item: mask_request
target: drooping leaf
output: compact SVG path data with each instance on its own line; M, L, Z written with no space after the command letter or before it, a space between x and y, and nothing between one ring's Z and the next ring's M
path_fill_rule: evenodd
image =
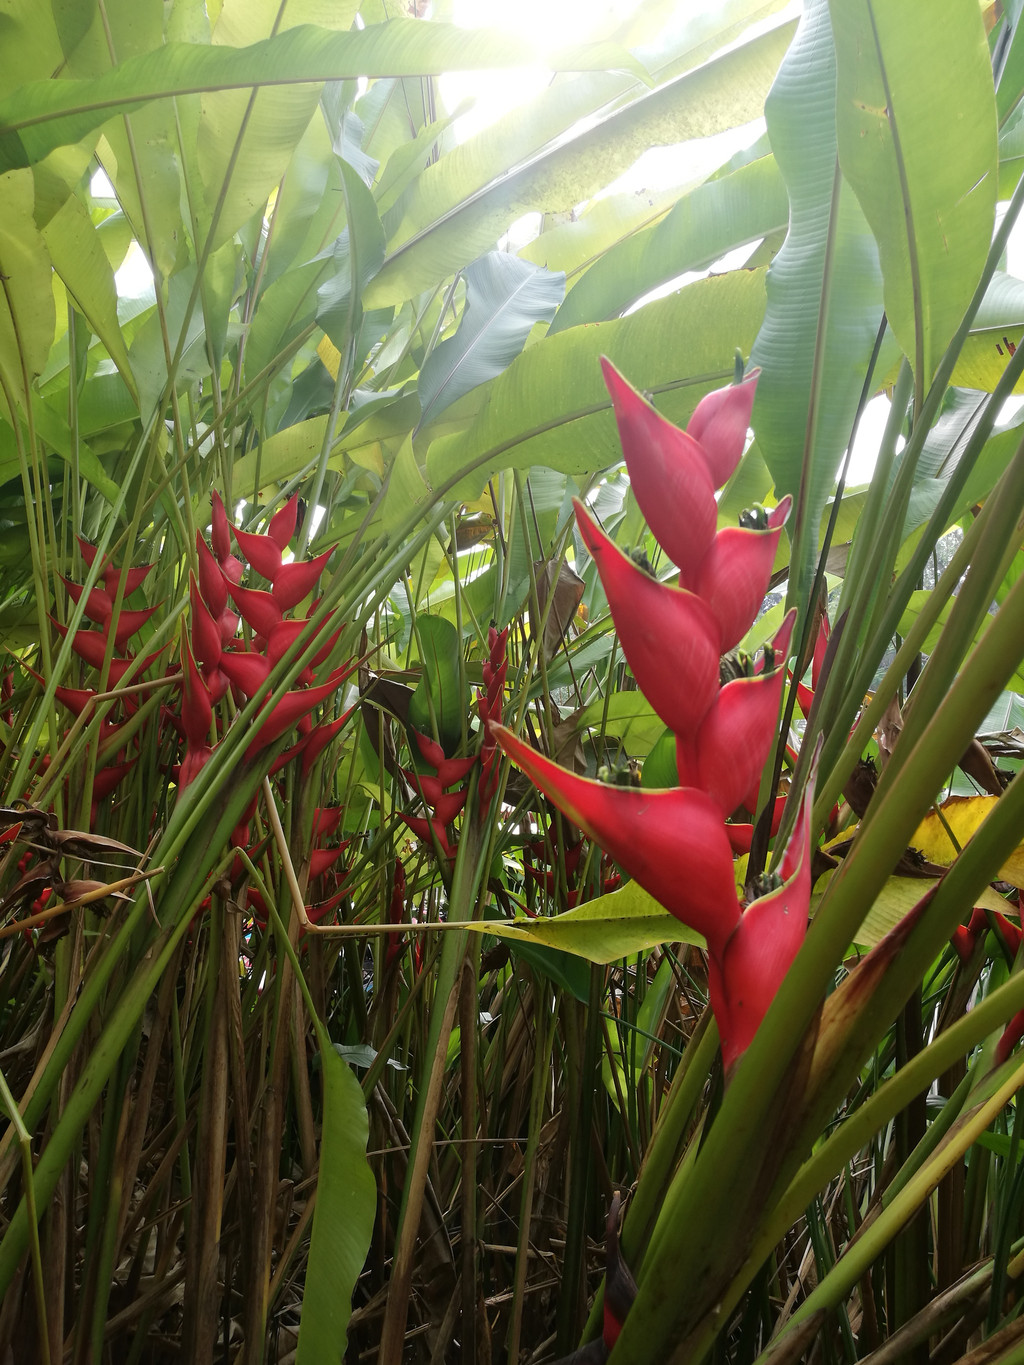
M117 297L113 274L97 232L82 199L70 194L61 208L44 227L43 234L54 268L61 277L70 296L92 330L102 341L130 391L135 388L124 340L117 316Z
M522 350L532 328L538 322L550 322L564 294L565 274L543 269L508 253L494 251L475 262L465 270L466 304L457 332L434 348L421 368L418 387L422 407L421 424L427 424L468 391L501 373Z
M384 234L371 193L356 170L343 161L341 170L348 221L332 252L332 275L318 288L317 321L341 352L346 355L353 343L362 317L362 294L379 269L385 254Z
M369 1122L362 1089L321 1025L318 1029L324 1090L323 1130L310 1251L306 1268L296 1365L316 1365L343 1361L353 1292L370 1246L376 1211L376 1184L366 1156Z
M114 115L132 112L154 99L203 91L318 83L334 79L404 75L439 75L446 71L498 68L528 63L531 50L513 37L402 18L338 35L306 24L241 49L172 42L144 55L132 57L106 75L84 80L41 81L20 87L16 95L0 101L0 171L31 165L59 146L79 141Z
M641 296L688 270L702 269L735 247L784 227L788 220L789 201L774 157L765 156L723 177L713 179L690 191L656 224L629 236L603 253L572 287L553 321L551 331L618 316Z
M437 436L427 452L427 469L435 489L450 487L465 500L478 497L488 478L501 468L546 465L565 473L593 472L621 461L621 447L598 362L606 354L636 386L653 395L660 412L684 425L702 395L732 379L736 349L748 350L763 316L763 274L752 270L701 280L620 320L568 330L532 346L483 391L487 399L461 433Z
M635 882L628 882L625 886L557 916L501 923L493 921L468 923L464 927L513 941L538 943L570 953L598 964L606 964L666 942L686 942L703 945L703 938L666 911Z
M493 246L511 221L530 211L567 212L627 170L646 149L708 135L759 116L765 92L793 31L788 24L770 30L692 72L685 73L610 113L573 139L560 139L510 173L506 164L493 183L473 162L469 151L446 157L423 173L388 217L389 255L368 296L372 304L395 303L434 285Z

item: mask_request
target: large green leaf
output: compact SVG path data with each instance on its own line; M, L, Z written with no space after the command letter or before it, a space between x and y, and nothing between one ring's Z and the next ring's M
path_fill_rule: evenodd
M9 412L8 403L11 398L23 406L27 400L27 384L43 370L54 337L55 313L50 264L45 245L33 218L34 189L31 171L12 171L0 177L0 202L4 206L0 218L0 275L3 285L0 295L0 376L4 384L0 398L0 412Z
M834 120L835 55L825 0L811 0L765 107L770 140L790 196L790 231L768 274L766 318L750 359L762 369L753 416L759 447L773 477L778 495L800 493L799 512L788 533L799 540L793 556L797 595L817 552L819 519L850 436L855 410L882 314L881 281L875 243L854 196L838 175Z
M376 1212L376 1185L366 1154L370 1126L361 1087L321 1026L318 1030L324 1090L323 1130L311 1241L305 1279L296 1365L325 1365L343 1360L354 1288L370 1246Z
M533 265L505 252L492 252L466 268L466 305L456 333L433 349L421 369L418 387L422 410L421 423L427 424L468 391L501 373L522 350L535 323L550 321L564 294L565 275Z
M885 284L886 315L905 353L913 363L919 394L933 377L938 360L957 327L979 279L990 244L997 192L997 121L990 60L980 9L974 0L942 0L924 7L910 0L878 4L877 0L833 0L831 8L838 63L836 110L840 161L878 241Z
M348 222L333 248L331 275L318 290L317 321L343 355L352 347L362 316L362 300L366 287L379 269L385 253L384 234L372 195L355 169L346 162L340 162Z
M409 704L409 723L416 731L429 736L435 734L447 752L451 753L459 742L465 725L469 701L469 690L463 679L460 640L458 632L450 621L435 615L419 615L416 624L415 633L422 663L422 675Z
M491 181L481 181L481 170L466 153L452 153L424 172L388 217L389 256L367 296L374 303L396 303L436 284L490 248L514 219L531 210L548 213L569 211L626 170L649 148L706 136L760 116L765 94L793 31L787 23L615 110L574 138L558 142L518 168Z
M731 380L736 348L750 348L764 312L763 274L754 270L701 280L620 320L568 330L532 346L483 391L487 397L463 431L435 438L427 454L427 471L436 489L452 487L458 497L475 499L493 474L503 468L546 465L568 474L593 473L621 460L621 447L599 365L600 356L606 353L633 383L656 397L658 407L673 421L684 423L703 394Z
M149 53L127 59L117 69L94 79L32 82L0 102L0 171L31 165L57 147L81 140L117 113L128 113L155 99L211 90L316 83L335 79L397 75L441 74L446 71L508 67L528 63L531 49L509 36L398 18L387 23L337 35L307 24L241 49L172 42Z
M733 248L786 226L789 206L784 183L773 157L765 156L725 176L709 181L686 194L660 222L628 237L600 255L595 264L571 288L551 327L552 332L583 323L618 317L639 297L686 271L704 268Z
M135 387L117 314L117 296L113 272L88 211L80 198L70 194L62 207L44 227L43 234L54 268L61 277L70 296L94 333L100 338L130 389Z
M135 235L160 273L167 275L187 259L186 245L187 233L182 223L178 119L187 119L187 108L176 110L166 103L137 109L130 120L109 120L97 148L97 156L116 190L123 212L132 224ZM93 10L93 20L77 38L80 19L73 6L55 6L63 43L68 52L66 74L78 80L107 77L116 63L125 64L159 48L164 40L165 5L159 0L113 0ZM208 25L193 15L196 30L186 35L204 43L209 37ZM182 5L175 6L175 26L183 24ZM185 33L175 32L168 37L186 37Z

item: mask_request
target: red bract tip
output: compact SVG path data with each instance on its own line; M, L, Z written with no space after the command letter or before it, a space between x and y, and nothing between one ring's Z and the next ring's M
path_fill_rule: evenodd
M294 534L297 522L298 494L293 494L286 504L271 518L267 533L270 539L283 551L288 545Z
M181 644L181 657L183 678L181 724L190 749L200 749L208 744L212 719L212 707L209 695L193 656L187 639L183 638Z
M219 618L227 607L227 580L221 571L216 558L198 531L196 541L198 565L198 579L202 597L215 618Z
M738 385L732 385L708 394L700 401L687 427L687 433L702 446L714 488L720 488L733 473L743 453L760 371L756 369Z
M765 597L782 529L789 515L793 499L787 496L768 514L766 530L731 527L719 531L695 573L682 583L705 601L718 621L722 653L732 650L749 630Z
M272 581L275 575L281 569L282 557L281 548L268 536L242 531L237 528L232 528L240 550L253 568L265 578Z
M344 670L339 670L325 682L316 686L296 691L287 692L269 712L261 712L262 723L255 739L247 751L247 758L251 758L261 749L270 745L292 728L318 704L338 688L346 675Z
M215 489L212 494L211 542L213 547L213 551L217 558L222 564L231 557L231 546L229 524L222 499Z
M718 692L720 651L717 625L709 608L698 596L679 588L658 582L619 550L610 539L591 522L581 502L575 502L579 530L596 563L618 633L620 644L642 692L666 725L676 732L692 732L707 712Z
M654 790L609 785L582 778L559 766L498 725L490 728L501 747L566 816L601 845L622 867L668 911L704 936L711 952L720 952L740 921L740 909L735 890L732 855L719 807L703 791L681 788Z
M280 606L269 592L241 587L234 584L229 584L229 591L244 620L259 635L268 640L271 630L283 620L283 614Z
M797 612L794 608L787 616L774 641L775 667L773 672L733 680L721 689L690 747L677 741L677 757L685 755L696 761L696 773L690 768L684 773L680 759L680 779L705 790L718 804L724 818L738 808L759 785L762 772L777 733L777 721L785 673L784 664Z
M687 574L694 572L712 542L717 524L717 507L714 496L714 486L700 444L662 417L626 382L611 363L603 358L601 364L612 399L633 493L655 537L670 558Z
M810 840L813 778L805 789L796 826L781 863L782 886L749 904L718 960L709 960L709 983L711 1002L719 1028L724 1067L728 1073L750 1044L795 957L806 934L811 886L811 859Z
M200 586L194 574L190 572L189 579L190 603L190 635L192 650L197 660L207 669L215 668L222 655L222 643L220 629L202 597Z
M300 561L282 565L273 578L273 596L283 611L299 605L313 591L333 551L329 550L310 561Z

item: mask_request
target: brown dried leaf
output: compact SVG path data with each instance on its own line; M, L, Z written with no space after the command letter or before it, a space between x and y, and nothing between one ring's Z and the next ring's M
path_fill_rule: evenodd
M534 562L541 619L544 620L543 651L546 660L551 659L557 652L579 607L585 587L583 580L560 559Z

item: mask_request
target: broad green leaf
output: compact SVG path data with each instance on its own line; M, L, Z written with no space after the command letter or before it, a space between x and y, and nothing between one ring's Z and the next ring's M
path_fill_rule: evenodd
M568 952L598 964L606 964L668 942L687 942L703 946L703 938L666 911L636 883L631 881L621 888L557 916L501 923L493 921L467 923L462 927L512 941L539 943Z
M346 162L340 162L348 222L332 250L332 274L318 289L317 321L343 355L351 351L362 315L362 298L367 286L379 269L385 253L384 234L372 195L356 171Z
M931 590L917 590L912 593L900 622L899 630L900 634L906 634L910 627L917 618ZM934 650L944 627L953 608L954 601L947 601L940 610L937 620L922 643L922 651L926 654ZM1021 664L1007 681L1011 689L1024 693L1024 664ZM986 632L994 619L991 615L986 615L972 643L972 648Z
M655 741L643 765L641 773L641 786L650 789L667 788L678 784L676 737L674 733L665 727Z
M0 177L0 202L4 206L0 218L0 275L4 284L0 296L0 376L2 383L0 410L13 421L8 405L8 395L23 407L27 401L26 380L30 383L44 368L54 336L55 316L50 263L44 241L36 227L33 214L34 198L33 178L30 171L12 171Z
M124 339L117 316L117 297L113 274L97 232L82 199L70 194L61 208L47 223L42 233L54 268L63 281L69 295L93 332L99 337L131 392L135 387Z
M168 275L187 259L187 230L182 220L180 144L174 109L168 104L157 104L136 110L131 119L108 121L96 153L140 242L161 274ZM164 6L161 0L114 0L94 9L94 20L68 54L67 74L77 79L107 78L116 62L123 64L160 48L164 37ZM62 11L62 35L66 45L76 22L66 7Z
M532 346L484 390L487 399L463 431L435 438L427 454L427 469L434 488L470 500L479 496L488 479L503 468L542 465L570 474L592 473L621 461L621 446L598 363L607 354L633 384L654 396L658 408L673 421L685 424L701 396L733 378L735 349L749 350L763 315L764 293L762 272L734 272L728 275L701 280L620 320L567 330Z
M785 187L773 156L765 156L721 178L709 181L685 194L660 222L632 235L602 253L596 263L571 288L551 327L553 333L581 323L617 317L641 296L686 271L702 269L733 248L787 225L789 208Z
M469 689L463 678L460 641L457 630L447 619L433 615L421 615L417 618L414 638L417 642L422 668L422 675L409 704L409 722L412 728L427 736L436 735L446 752L451 754L463 734L469 703Z
M203 96L198 136L198 163L205 188L207 208L216 216L212 244L219 246L264 205L271 190L282 177L319 101L320 87L314 84L255 91L211 91ZM302 24L318 24L324 28L345 31L355 16L355 4L326 5L316 0L292 0L283 8L278 4L240 0L226 0L213 31L212 44L237 50Z
M979 7L970 0L944 0L925 11L916 3L880 3L876 0L832 0L831 9L837 53L836 107L840 162L878 241L884 279L886 316L914 369L919 394L927 386L976 286L990 245L997 192L997 121L990 57ZM950 117L950 94L955 91L955 117Z
M377 1204L376 1183L366 1156L370 1125L361 1087L321 1026L317 1026L324 1092L323 1125L315 1206L309 1255L306 1267L296 1365L324 1365L344 1359L354 1289L371 1244Z
M689 176L684 187L675 183L640 189L628 189L599 195L580 211L543 216L539 234L518 250L519 258L565 272L568 288L618 243L661 221L693 181Z
M580 729L593 729L621 738L628 754L639 756L648 755L665 730L664 725L640 691L613 692L608 698L599 698L585 708L580 718ZM675 785L678 780L675 776L668 785Z
M1016 729L1024 730L1024 698L1018 692L1008 691L1003 693L988 714L979 729L979 735L1008 733Z
M504 939L513 957L521 960L534 970L569 992L578 1000L584 1003L589 999L589 986L590 972L583 959L576 955L540 944L528 942L521 938Z
M55 0L54 4L39 5L36 0L6 0L2 12L0 35L0 96L5 96L29 80L49 80L64 58L54 15L62 10L70 10L76 17L76 23L87 25L91 18L90 5L81 0Z
M522 350L535 323L550 321L564 294L565 274L542 269L505 252L492 252L466 268L466 298L464 311L457 332L434 348L420 370L418 388L422 409L421 424L427 424L469 390L500 374Z
M325 274L330 268L330 262L322 259L294 266L275 279L261 294L249 330L245 350L245 374L250 381L278 359L288 342L313 320L316 307L316 291Z
M793 30L784 24L705 65L637 98L570 140L563 141L492 183L482 177L469 152L452 153L425 171L388 217L389 256L367 296L372 303L397 303L437 283L495 245L507 225L526 212L565 212L582 202L626 170L651 146L662 146L709 135L760 115L765 94Z
M32 82L0 102L0 171L31 165L59 146L79 141L116 114L130 113L152 100L204 91L322 83L326 80L393 75L439 75L447 71L498 68L527 64L533 55L528 47L508 36L403 18L337 35L307 24L241 49L171 42L145 55L130 58L108 74L93 79Z
M835 56L825 0L812 0L805 10L798 35L783 64L765 107L770 141L790 196L790 224L787 237L768 274L766 319L750 358L762 370L753 417L759 448L775 482L776 496L799 493L800 514L787 534L801 537L792 554L791 600L799 600L817 552L819 520L846 446L882 313L881 284L876 245L854 196L838 174L834 118Z
M291 479L312 467L321 451L329 419L326 414L287 427L264 440L256 449L234 464L232 474L234 487L242 496L257 496L260 489Z

